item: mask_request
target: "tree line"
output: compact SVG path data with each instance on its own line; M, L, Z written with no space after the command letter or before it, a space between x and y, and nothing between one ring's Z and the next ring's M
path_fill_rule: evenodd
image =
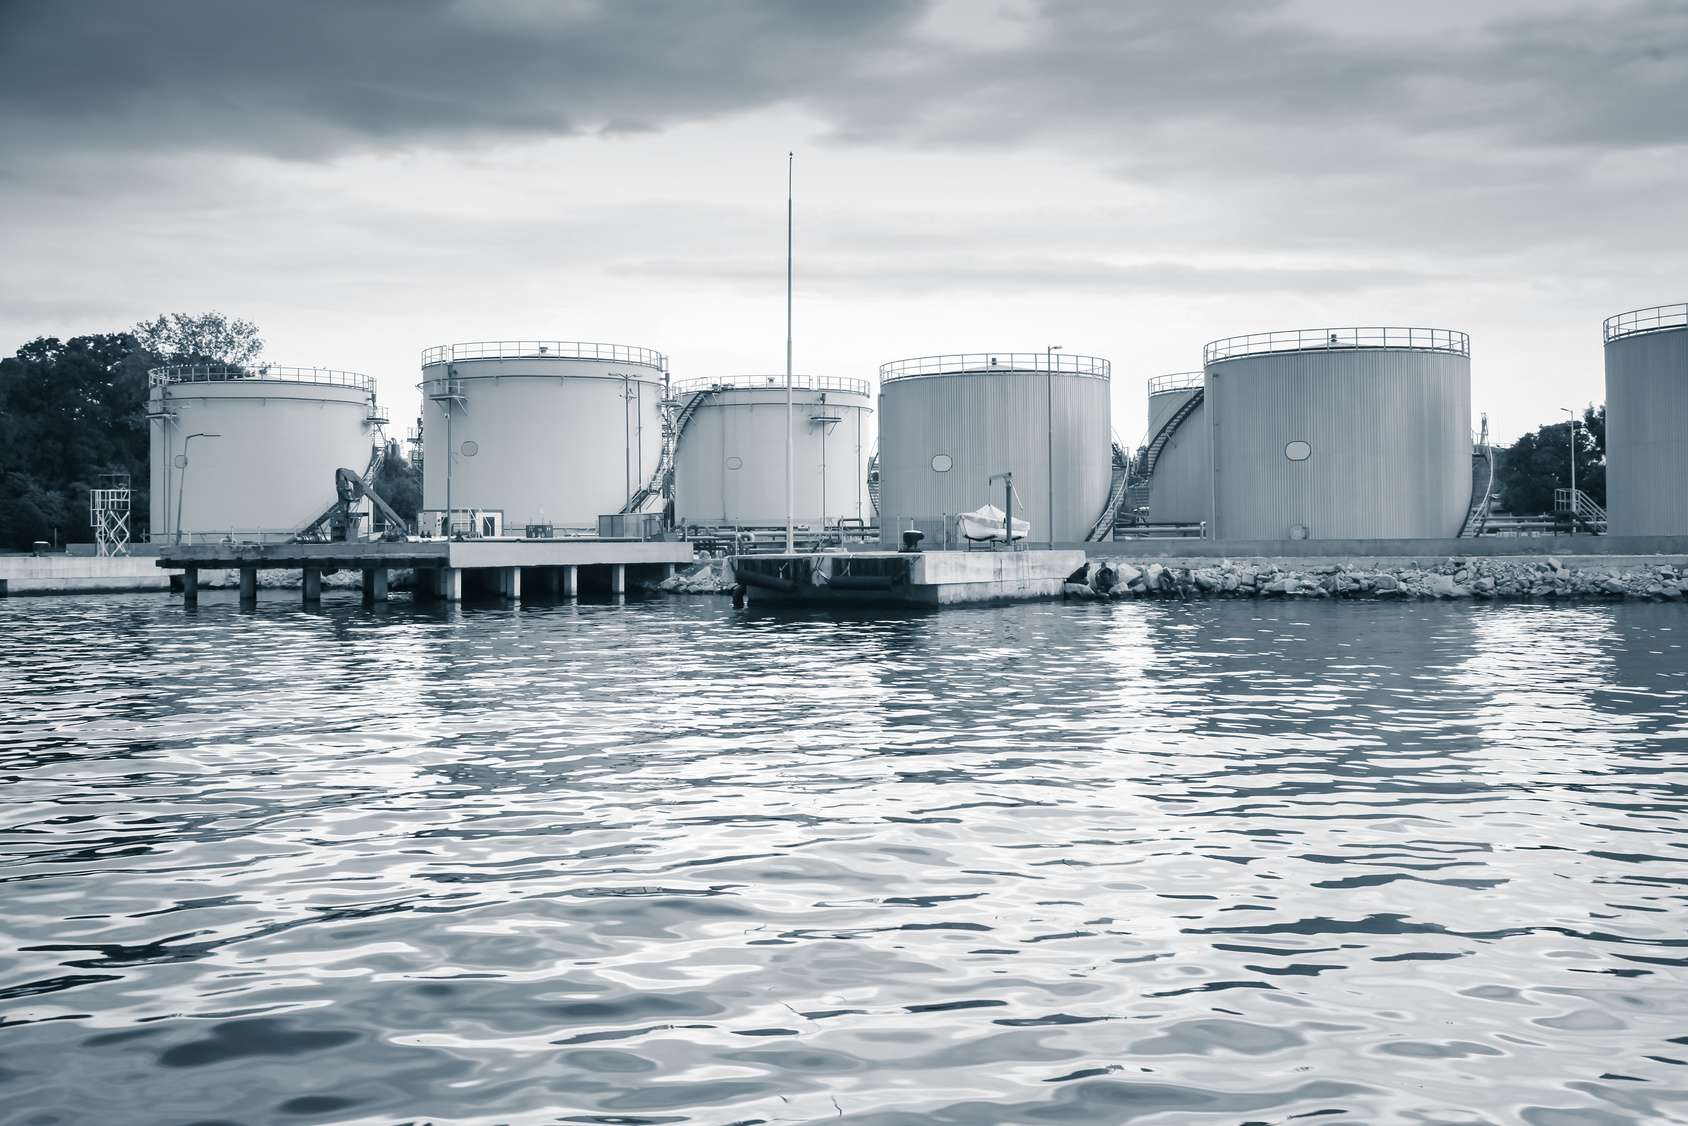
M148 371L162 365L187 363L250 366L262 352L264 341L254 323L214 312L199 314L166 314L121 331L69 338L40 337L20 347L14 356L0 359L0 548L26 549L37 540L56 544L92 541L88 494L106 473L128 474L132 487L131 528L137 542L145 537L149 498ZM421 501L419 475L392 441L376 490L406 518L413 519Z

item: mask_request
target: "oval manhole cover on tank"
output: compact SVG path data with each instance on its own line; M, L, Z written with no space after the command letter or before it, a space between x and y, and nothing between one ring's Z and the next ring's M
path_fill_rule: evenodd
M737 470L741 469L743 463L740 457L735 456L727 458L726 467L730 470Z
M951 470L953 466L953 460L951 456L945 453L941 453L934 456L931 460L931 466L934 471L940 473L945 473Z
M1311 447L1309 442L1297 440L1289 442L1285 448L1285 455L1288 460L1299 462L1307 460L1311 454Z
M471 440L467 440L462 443L460 450L463 456L468 457L472 457L478 454L479 450L478 442Z

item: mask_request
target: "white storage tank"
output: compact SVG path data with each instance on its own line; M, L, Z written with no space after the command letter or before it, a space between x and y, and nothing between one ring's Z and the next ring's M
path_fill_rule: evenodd
M174 365L151 371L148 408L150 439L150 536L153 542L285 542L335 500L335 471L344 468L365 472L380 441L374 381L364 374L263 363L249 367L230 365Z
M618 512L658 469L663 441L661 406L665 394L666 358L652 349L626 345L554 341L500 341L443 345L423 352L423 528L438 531L449 508L451 528L477 535L522 535L529 526L595 530L598 516Z
M1606 403L1606 480L1609 532L1616 535L1688 535L1688 303L1630 311L1610 318L1604 323Z
M1168 374L1151 378L1147 384L1149 425L1144 438L1140 467L1148 473L1148 523L1196 525L1207 520L1212 497L1212 468L1207 421L1204 408L1205 374L1199 371Z
M921 529L928 549L955 543L954 517L989 503L1005 508L1004 483L989 478L1007 472L1013 473L1015 518L1030 521L1030 542L1081 543L1106 506L1111 478L1110 365L1106 359L1057 351L1037 353L978 353L921 357L884 364L880 370L879 451L879 506L882 543L895 544L902 530Z
M1213 479L1211 536L1228 540L1452 538L1459 534L1472 497L1469 340L1465 333L1443 329L1366 327L1295 330L1227 338L1206 345L1204 409L1209 424Z
M785 375L750 375L681 382L673 387L677 425L674 492L677 524L784 527L787 417ZM836 526L839 520L872 522L866 482L872 400L867 380L797 375L792 380L793 517L797 525Z

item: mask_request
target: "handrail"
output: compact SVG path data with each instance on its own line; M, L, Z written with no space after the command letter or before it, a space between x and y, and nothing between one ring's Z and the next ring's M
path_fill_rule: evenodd
M1393 349L1434 351L1469 356L1470 348L1468 334L1455 330L1417 327L1342 327L1302 329L1250 334L1214 340L1203 347L1203 357L1206 364L1252 355L1280 352L1313 351L1342 351L1360 349Z
M738 389L761 389L784 390L785 375L755 375L741 374L719 377L690 379L673 384L672 391L677 395L709 390ZM869 397L871 390L868 380L845 377L794 374L792 378L793 390L822 391L836 390Z
M1603 339L1606 343L1628 336L1688 326L1688 302L1677 304L1632 310L1609 317L1603 323Z
M1205 371L1171 373L1152 377L1147 382L1148 395L1152 395L1184 390L1205 386Z
M369 375L323 368L310 368L264 363L251 366L232 364L182 364L161 366L149 370L149 385L156 386L184 383L258 381L306 383L353 387L374 393L374 380Z
M947 354L909 358L882 364L879 370L881 384L901 379L950 374L1015 374L1050 371L1109 380L1111 371L1110 362L1104 358L1063 352L1011 353Z
M504 358L591 359L648 366L661 371L667 371L667 358L655 350L636 346L589 342L516 340L470 342L436 346L423 350L421 358L422 366L465 360Z

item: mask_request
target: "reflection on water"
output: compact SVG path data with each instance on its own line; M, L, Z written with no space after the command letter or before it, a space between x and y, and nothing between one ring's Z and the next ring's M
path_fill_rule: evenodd
M430 610L333 602L308 615L278 596L251 615L213 594L194 612L155 597L0 601L0 1121L470 1121L667 1122L1344 1121L1620 1123L1685 1120L1688 1083L1688 612L1677 606L1059 604L857 619L736 613L717 600Z

